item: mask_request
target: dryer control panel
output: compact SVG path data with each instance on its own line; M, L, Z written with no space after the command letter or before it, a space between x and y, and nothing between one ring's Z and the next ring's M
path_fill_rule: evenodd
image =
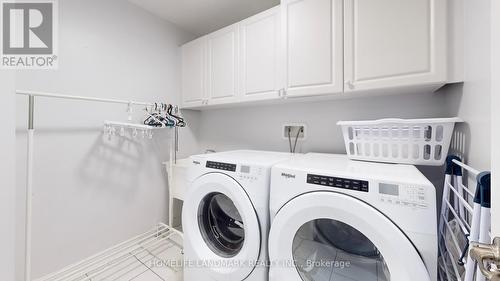
M363 181L363 180L343 178L337 177L326 176L311 174L307 174L307 183L331 187L346 189L365 192L369 192L369 185L368 181Z

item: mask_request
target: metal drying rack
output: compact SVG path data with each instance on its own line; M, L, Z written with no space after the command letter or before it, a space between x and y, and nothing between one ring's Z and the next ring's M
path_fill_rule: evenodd
M42 278L38 281L47 281L92 280L104 274L118 274L132 270L140 264L152 270L145 262L157 258L163 251L171 251L172 246L178 253L182 254L182 233L167 225L160 223L156 228L129 240L58 272ZM124 104L130 106L154 106L156 103L80 96L21 90L17 90L16 95L28 96L28 134L26 186L26 200L25 207L26 211L25 228L25 252L24 281L32 281L32 211L34 144L35 98L40 97L117 104ZM172 139L170 146L170 164L174 159L174 155L177 148L177 128L173 128L176 134ZM108 121L108 125L116 124ZM143 128L141 124L136 126ZM125 124L117 124L123 126Z
M463 163L460 158L453 156L448 156L440 217L439 230L439 263L438 276L441 281L483 281L486 279L477 268L477 264L471 257L469 253L469 246L473 243L491 243L491 235L490 231L491 225L490 200L489 196L490 184L489 180L490 176L490 172L481 172ZM467 172L466 182L470 178L476 181L478 186L474 189L468 186L463 183L463 172Z

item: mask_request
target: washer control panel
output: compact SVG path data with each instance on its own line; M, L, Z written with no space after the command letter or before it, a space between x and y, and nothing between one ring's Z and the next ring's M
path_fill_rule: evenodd
M359 180L355 179L351 179L336 177L325 176L312 174L307 174L307 183L312 184L331 187L338 188L346 189L365 192L369 192L369 185L368 181Z
M424 187L407 185L401 185L385 183L379 183L379 187L380 201L391 204L398 205L403 207L420 208L426 208L428 207L425 189Z
M209 168L227 171L235 172L236 170L237 165L236 164L217 162L211 161L207 161L206 163L206 167Z

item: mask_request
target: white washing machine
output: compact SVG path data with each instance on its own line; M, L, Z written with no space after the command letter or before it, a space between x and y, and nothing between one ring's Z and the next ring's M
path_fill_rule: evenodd
M273 167L272 172L270 206L272 224L269 239L269 253L271 264L270 281L321 281L420 281L437 280L437 224L435 187L414 166L351 161L345 155L308 154L302 157L281 163Z
M226 152L193 156L191 158L193 164L189 172L189 177L193 180L188 189L183 207L184 255L185 259L184 280L189 281L239 281L243 280L256 281L268 280L268 267L267 238L270 225L269 220L269 194L271 167L275 164L287 160L291 157L289 153L282 153L255 151L231 151Z

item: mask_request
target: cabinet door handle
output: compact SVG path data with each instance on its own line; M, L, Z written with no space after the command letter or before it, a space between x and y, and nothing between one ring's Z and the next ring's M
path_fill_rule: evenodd
M470 255L474 261L476 261L481 272L488 280L495 281L500 281L500 272L496 271L497 272L491 271L485 267L485 262L495 263L496 265L500 265L500 238L498 237L494 239L493 244L490 245L477 243L472 243L472 247L470 251Z
M346 85L347 85L350 90L351 88L351 90L355 88L355 86L352 81L346 81Z

